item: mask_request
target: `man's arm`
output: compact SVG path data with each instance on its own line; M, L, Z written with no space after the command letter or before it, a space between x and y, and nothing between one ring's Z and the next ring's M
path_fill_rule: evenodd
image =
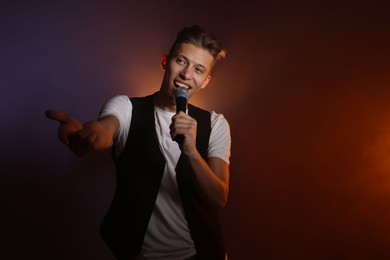
M189 162L195 174L195 179L198 189L209 202L212 206L221 209L226 205L228 197L229 189L229 167L227 163L221 159L216 157L208 158L207 162L203 160L203 159L198 152L198 155L193 157L189 157Z
M178 134L185 136L183 143L179 144L180 149L187 158L194 172L196 185L200 193L207 202L212 206L218 208L223 208L226 204L229 191L229 165L222 159L215 157L208 158L207 162L203 159L197 150L196 145L196 135L197 123L195 119L184 113L180 112L172 118L171 131L171 135L173 139Z
M76 155L80 156L84 155L90 151L102 151L112 146L112 142L119 127L119 122L117 118L111 115L102 118L96 121L90 121L84 124L80 124L79 120L65 113L48 109L45 114L48 118L59 122L60 124L58 131L58 138L71 149Z

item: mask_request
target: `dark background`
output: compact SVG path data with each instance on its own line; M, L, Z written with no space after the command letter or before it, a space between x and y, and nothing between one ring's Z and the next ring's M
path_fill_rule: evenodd
M1 140L0 219L0 259L83 259L108 260L114 258L98 234L99 225L110 204L114 189L115 177L109 151L78 158L56 139L57 123L44 118L44 110L51 108L68 112L84 122L96 118L101 105L113 95L143 96L158 90L163 73L160 68L161 57L169 48L178 30L185 26L197 24L218 35L228 51L227 58L217 65L211 84L194 99L193 103L224 114L230 123L232 132L231 189L228 205L222 212L223 227L230 260L263 259L390 259L390 67L389 4L384 1L257 1L144 1L1 1L0 6L0 81L2 101L0 105Z

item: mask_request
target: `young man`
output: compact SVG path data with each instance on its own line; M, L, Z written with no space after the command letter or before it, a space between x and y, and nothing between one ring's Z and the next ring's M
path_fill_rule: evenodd
M65 113L49 110L45 113L49 118L60 122L58 138L79 156L91 151L100 151L113 147L114 159L117 175L117 188L111 206L101 226L101 235L118 259L162 259L176 260L191 259L224 260L226 254L222 239L218 215L220 209L224 207L227 201L229 181L230 132L228 123L222 114L206 111L188 104L187 113L182 112L176 113L176 93L179 86L188 89L188 99L207 86L211 79L210 73L216 61L224 57L225 53L220 43L211 35L206 33L198 26L181 29L168 55L163 56L161 66L165 72L159 91L147 97L131 98L124 96L117 96L109 100L103 107L97 121L91 121L82 125L78 120ZM184 137L179 141L175 141L178 135Z

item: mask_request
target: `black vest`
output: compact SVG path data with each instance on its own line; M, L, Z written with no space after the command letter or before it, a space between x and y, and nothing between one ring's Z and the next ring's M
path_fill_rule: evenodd
M126 145L122 153L118 158L114 159L117 173L116 189L111 206L102 223L100 230L102 237L117 258L121 260L128 260L140 254L147 227L154 208L165 166L165 160L160 150L158 139L155 129L154 108L153 100L154 95L141 98L131 98L133 108L131 125ZM225 251L221 233L218 210L209 207L201 198L197 191L193 181L193 172L185 158L182 154L176 166L176 177L179 191L182 201L185 214L189 227L199 258L203 260L223 260L225 256ZM211 129L210 122L210 113L194 106L188 105L188 114L197 120L197 138L196 142L197 148L203 159L207 160L207 151Z

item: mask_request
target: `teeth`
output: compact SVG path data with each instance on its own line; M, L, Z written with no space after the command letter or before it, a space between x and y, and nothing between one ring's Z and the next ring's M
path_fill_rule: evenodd
M185 87L183 88L189 89L189 87L188 86L184 84L179 82L175 82L175 84L179 87Z

